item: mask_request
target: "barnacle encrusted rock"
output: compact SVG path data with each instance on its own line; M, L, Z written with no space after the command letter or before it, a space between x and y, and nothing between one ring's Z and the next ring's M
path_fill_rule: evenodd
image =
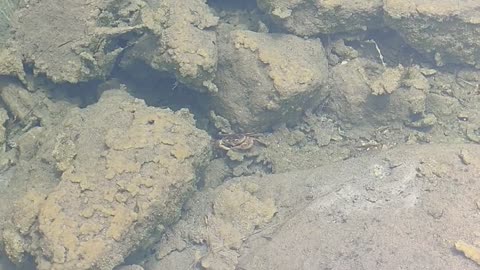
M29 195L19 202L10 226L3 235L6 248L11 259L19 262L26 253L35 257L38 269L111 269L122 262L127 255L141 245L155 230L159 224L168 226L178 218L182 203L195 188L196 172L209 157L210 139L206 132L196 129L192 115L186 109L175 112L146 106L144 102L133 98L121 90L109 90L103 94L98 103L83 109L74 110L65 120L56 133L56 145L50 151L61 175L58 185L45 197Z
M468 0L464 1L450 0L386 0L384 8L385 10L385 20L387 25L399 32L410 45L435 61L438 67L449 63L460 63L480 67L480 37L478 34L480 30L480 1Z
M230 121L233 127L249 131L264 131L279 123L293 123L297 121L304 110L318 105L327 94L323 87L328 76L326 56L321 41L316 39L307 40L291 35L258 33L242 30L229 31L221 31L222 38L219 42L219 65L215 82L219 89L218 93L214 96L214 102L217 113Z
M350 0L334 0L322 1L300 0L257 0L258 6L270 16L273 20L281 25L288 31L297 35L304 36L309 36L321 34L328 34L342 32L354 32L361 31L382 26L382 0L358 0L354 1Z

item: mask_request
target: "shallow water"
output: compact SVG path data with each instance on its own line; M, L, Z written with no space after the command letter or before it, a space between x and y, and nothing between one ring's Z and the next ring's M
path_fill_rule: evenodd
M338 264L345 261L352 267L373 269L410 268L397 259L410 253L402 246L393 245L385 227L401 236L396 239L426 253L408 262L419 267L474 269L476 265L454 249L457 240L475 244L476 200L476 181L465 172L479 171L477 155L468 146L480 143L480 59L480 41L471 33L479 32L480 4L429 0L414 0L416 16L396 16L414 11L393 1L367 1L357 8L357 1L345 6L341 0L332 7L310 1L203 1L199 0L129 1L95 0L88 4L73 0L0 1L0 145L0 231L13 232L2 244L15 246L20 238L26 253L41 254L43 269L51 262L58 269L110 269L125 262L149 269L289 269L289 263L261 263L281 253L274 248L291 245L293 249L322 250L318 243L328 243L337 253L326 250L305 259L304 269L353 269ZM333 234L313 233L318 241L298 241L288 229L294 219L320 226ZM31 266L13 266L1 255L0 269L35 269ZM397 150L412 160L395 161L386 154ZM363 175L344 169L365 162ZM462 225L458 219L463 210L472 212ZM364 232L372 233L370 244L357 229L365 227ZM387 213L397 213L413 224L406 224ZM417 244L407 241L410 234L422 238ZM292 240L286 244L274 236L278 233ZM428 232L423 222L431 222L436 231ZM430 144L432 155L422 152ZM466 173L457 179L454 170ZM446 154L454 158L437 161ZM434 256L449 262L442 265ZM458 145L458 150L442 145ZM343 172L343 178L331 172ZM386 155L380 162L374 158Z

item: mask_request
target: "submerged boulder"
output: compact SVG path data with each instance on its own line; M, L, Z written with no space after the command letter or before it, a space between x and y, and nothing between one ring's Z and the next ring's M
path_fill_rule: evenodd
M326 57L321 41L316 39L306 40L292 35L259 33L243 30L234 31L221 33L222 38L219 42L219 65L215 81L220 90L213 98L217 113L229 120L233 128L248 131L264 131L279 123L295 123L306 109L317 106L327 94L323 87L328 76L328 70Z
M44 1L30 1L26 7L17 11L12 18L13 38L8 44L7 52L2 52L1 58L8 56L8 63L25 63L26 70L14 69L16 75L23 81L25 76L24 72L32 73L37 76L44 76L56 83L76 83L96 79L102 79L109 75L115 63L116 59L131 42L143 32L143 27L140 23L139 15L143 1L94 0L87 4L73 0L46 0ZM1 68L0 75L13 75L12 71Z
M438 67L449 63L456 63L472 65L480 68L480 2L472 0L468 1L446 0L386 0L384 8L386 24L401 34L410 45L435 61Z
M423 128L430 127L436 123L436 119L426 110L426 99L430 87L429 82L417 66L405 68L401 66L393 68L384 66L361 58L333 67L330 72L329 86L331 90L330 95L331 100L329 104L330 110L341 120L351 126L361 127L370 125L377 126L391 126L399 124L417 128Z
M181 206L195 188L197 170L203 166L209 156L210 139L206 132L196 129L192 115L184 109L176 112L146 106L144 102L134 98L120 90L109 90L103 94L98 103L89 107L72 111L50 136L45 137L56 142L52 147L41 150L51 154L51 159L59 174L58 185L47 194L35 193L34 189L18 201L12 215L11 223L3 233L5 248L11 260L20 263L27 253L35 258L38 269L110 269L123 262L124 258L137 248L155 232L160 236L162 228L171 224L179 217Z
M258 6L271 17L276 22L282 26L288 31L297 35L304 36L309 36L321 34L329 34L343 32L353 32L364 31L371 28L378 28L382 25L382 0L363 0L359 1L343 0L317 1L303 0L257 0Z
M177 80L201 92L216 92L217 88L212 81L216 72L217 58L216 36L215 32L207 29L216 25L218 20L207 5L205 0L191 0L181 1L170 0L162 1L157 9L152 8L149 12L145 12L143 18L145 25L149 30L147 35L141 38L125 55L120 64L124 68L135 73L144 68L140 63L149 67L158 72L165 72L174 74Z

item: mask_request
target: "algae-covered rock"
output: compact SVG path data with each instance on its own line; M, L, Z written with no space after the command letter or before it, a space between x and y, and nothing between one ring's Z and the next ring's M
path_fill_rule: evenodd
M192 202L187 204L188 209L187 214L181 221L171 228L167 232L157 245L158 251L155 257L144 265L148 269L166 270L171 269L189 269L191 265L198 265L205 269L218 269L233 270L238 262L244 240L261 228L265 227L271 222L278 210L274 200L271 196L260 195L260 186L256 183L247 181L243 182L232 181L235 183L228 183L220 186L208 192L198 193L193 198Z
M3 46L10 36L10 29L11 25L12 17L14 13L20 6L26 2L25 0L0 0L0 45Z
M49 137L57 142L49 149L42 149L50 153L60 175L59 184L42 200L35 199L36 208L21 202L15 211L15 216L25 218L14 218L4 237L6 249L12 260L19 262L27 252L35 258L38 269L110 269L123 262L124 258L141 245L155 230L159 225L169 226L178 218L182 204L195 188L196 172L209 157L210 139L206 133L196 129L192 115L186 110L176 111L147 107L144 102L133 98L121 90L109 90L104 93L97 104L81 109L73 110ZM31 196L21 200L32 201Z
M22 83L27 84L26 77L26 73L23 66L22 59L16 50L12 48L0 48L0 74L4 76L10 76L18 78Z
M11 63L22 63L37 76L44 76L56 83L75 83L95 79L101 79L109 75L118 56L134 39L142 33L141 20L132 20L142 7L143 2L139 0L135 11L132 6L125 4L134 2L111 0L103 1L97 0L87 3L83 1L67 0L48 0L44 1L30 1L29 5L15 13L12 20L14 35L8 47L12 52L2 52L1 58L8 56ZM15 70L10 70L0 67L1 75L18 75L22 80L24 76L15 65ZM11 60L12 55L17 58ZM115 16L111 16L113 11Z
M322 1L300 0L257 0L258 6L277 22L290 32L302 36L308 36L322 34L328 34L342 32L354 32L363 31L373 28L378 28L382 26L382 0L336 0Z
M200 91L216 92L217 88L212 81L216 72L217 60L216 33L207 29L216 25L218 20L207 5L205 0L191 0L183 1L169 0L162 1L157 9L152 8L151 12L145 14L143 18L146 26L149 30L148 35L144 36L122 59L121 66L127 69L136 71L137 62L145 63L156 71L173 73L177 80Z
M480 37L478 33L480 32L480 2L473 0L386 0L384 8L385 10L385 20L387 25L399 32L410 45L435 61L438 66L450 63L460 63L480 67Z
M406 68L400 67L390 68L362 59L355 59L345 64L334 66L330 72L329 85L331 89L331 101L329 106L339 119L356 126L361 126L366 124L383 125L392 125L396 123L404 123L410 126L413 119L423 121L426 116L426 97L430 87L428 81L416 67Z
M320 39L307 40L291 35L258 33L242 30L236 30L229 32L222 32L222 38L219 42L219 66L215 82L219 86L219 91L214 97L215 110L220 115L229 120L233 129L242 129L246 131L264 131L279 123L295 123L306 109L317 106L327 94L323 87L328 75L326 56Z

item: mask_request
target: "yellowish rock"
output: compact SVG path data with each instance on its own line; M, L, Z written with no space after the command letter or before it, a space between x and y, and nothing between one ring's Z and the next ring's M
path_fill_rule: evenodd
M480 265L480 249L472 245L466 243L462 241L457 241L455 244L455 249L456 249L461 252L464 253L465 256L473 261L479 265Z

